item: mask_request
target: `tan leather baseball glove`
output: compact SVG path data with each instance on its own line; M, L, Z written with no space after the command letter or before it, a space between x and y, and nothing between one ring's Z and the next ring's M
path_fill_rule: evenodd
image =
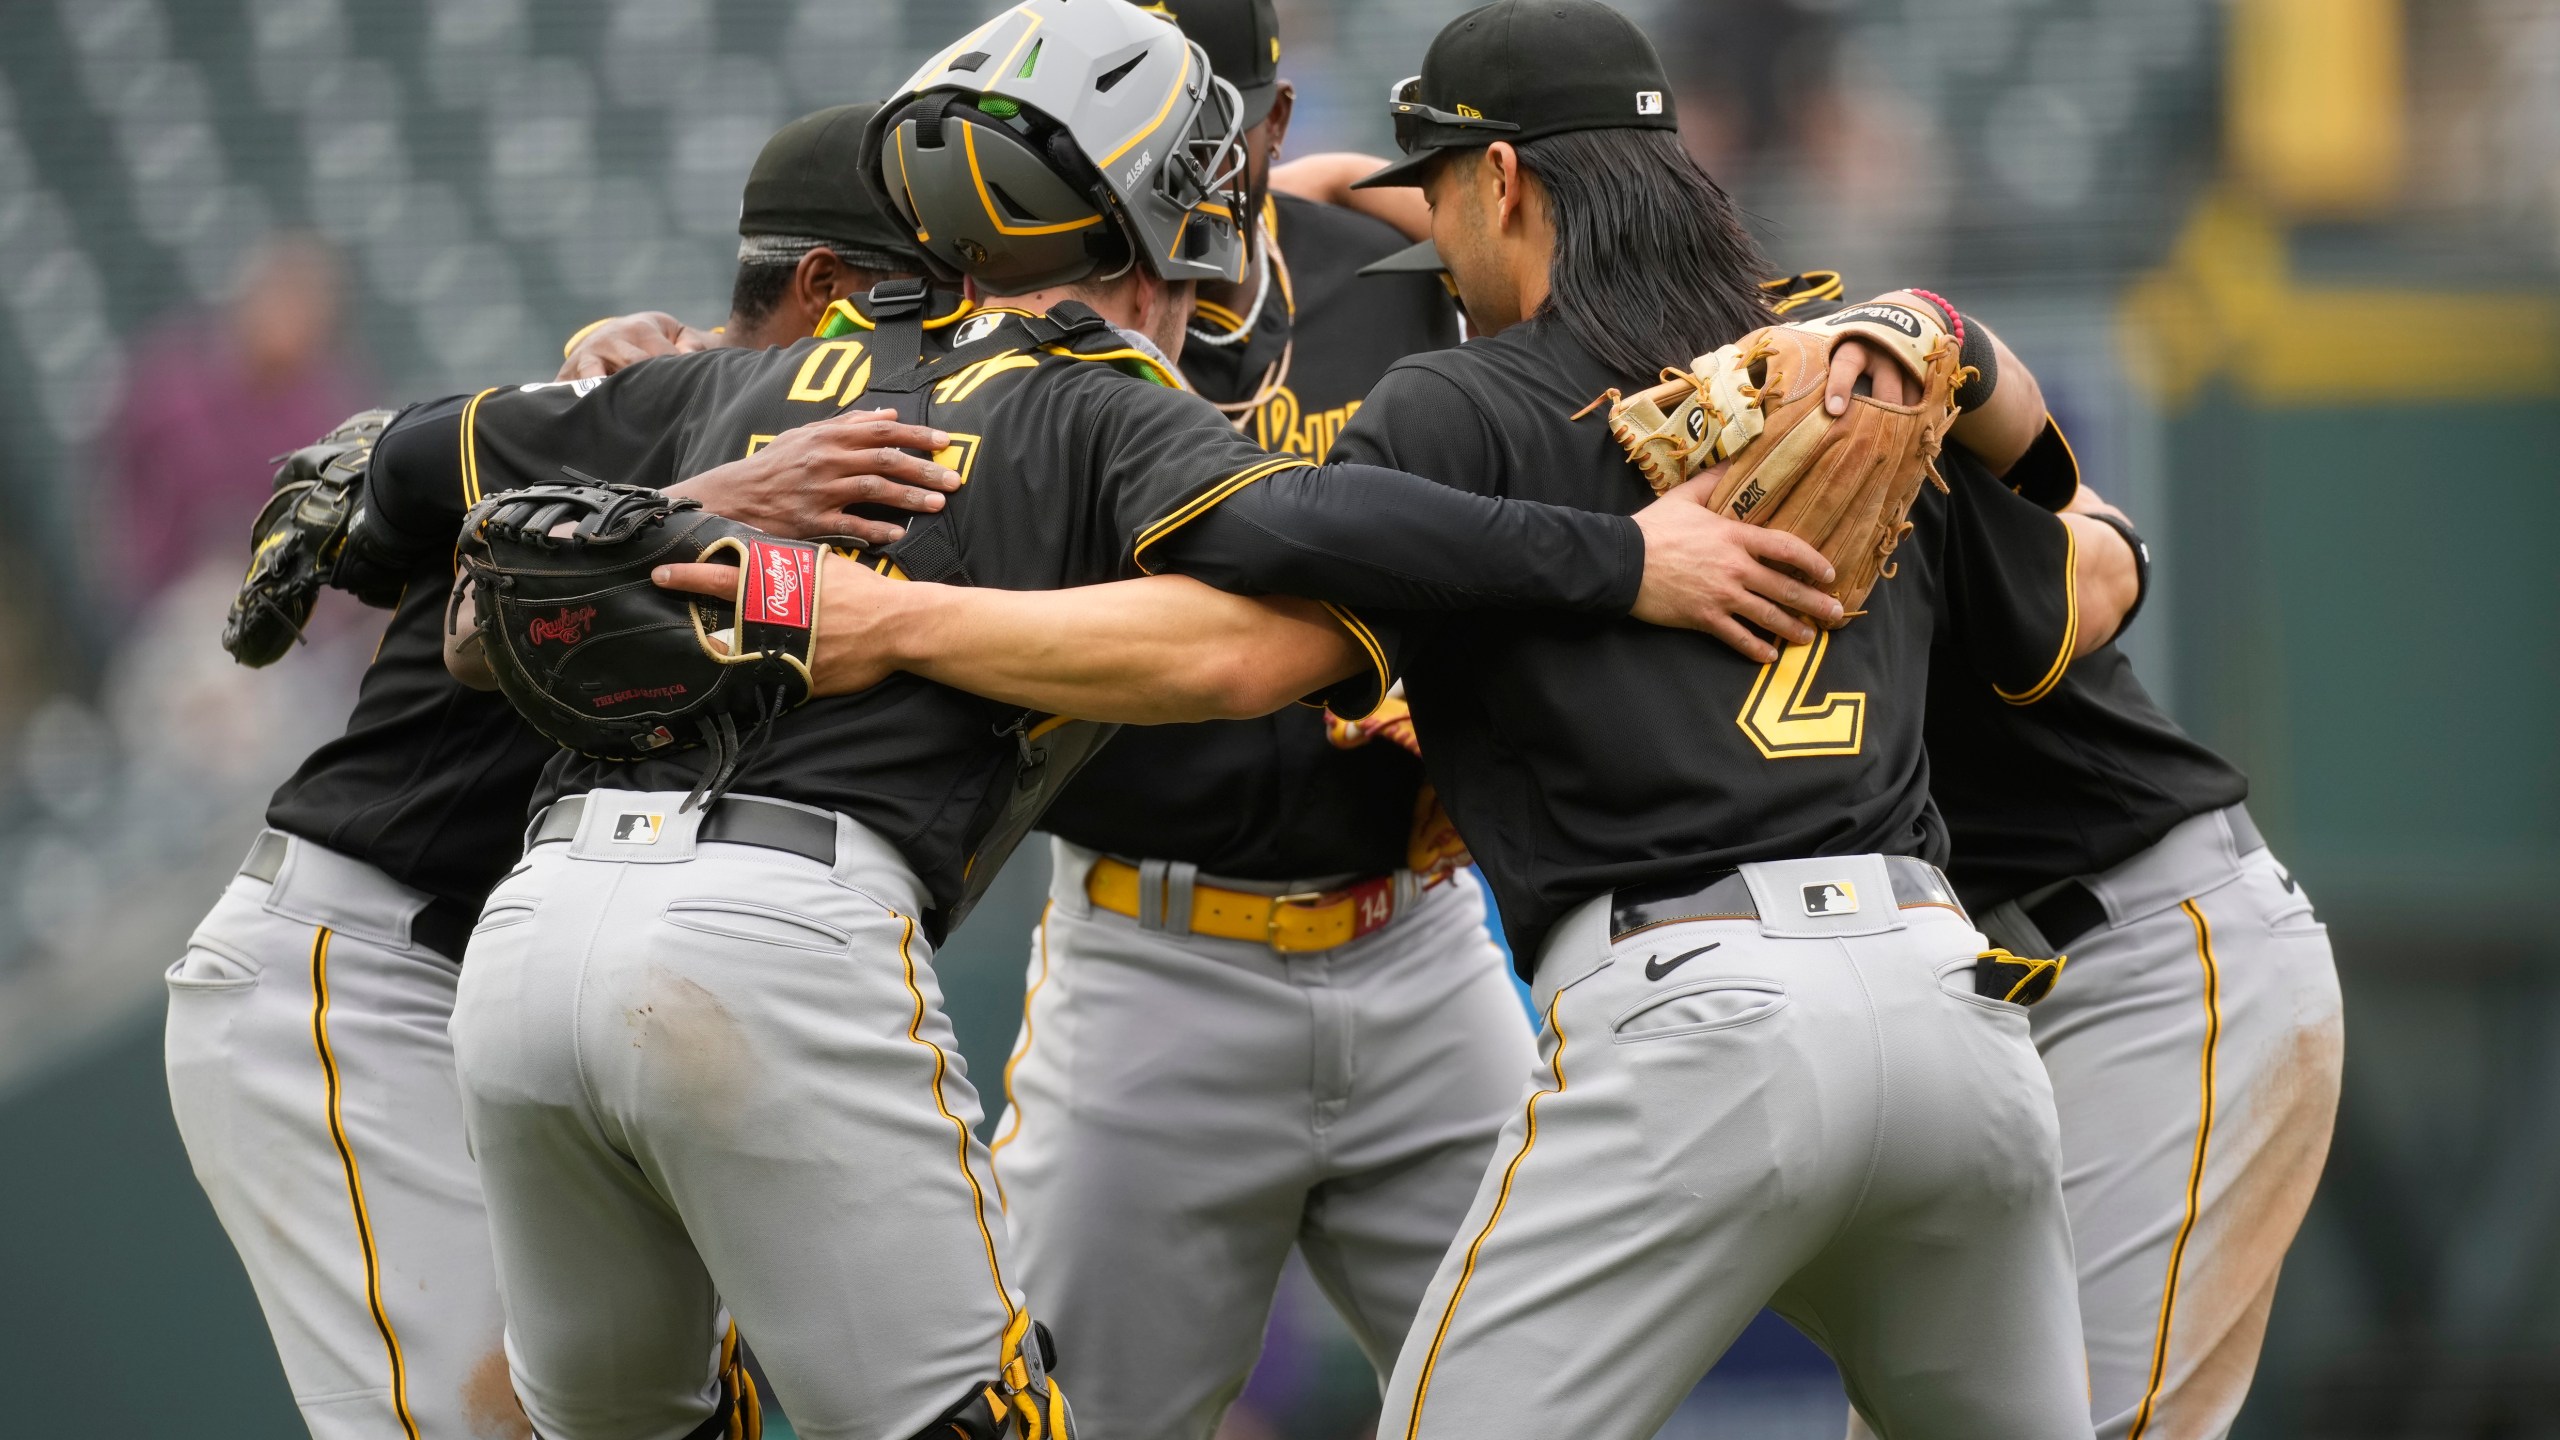
M1665 369L1663 383L1634 395L1611 397L1610 430L1658 495L1721 461L1730 461L1710 496L1713 508L1736 519L1788 531L1819 548L1837 571L1828 592L1843 605L1842 625L1857 614L1875 582L1892 574L1890 556L1911 525L1907 518L1924 477L1944 489L1934 461L1957 414L1954 395L1962 380L1960 318L1939 303L1912 291L1895 291L1812 320L1762 328L1679 369ZM1868 395L1853 396L1846 413L1835 418L1825 409L1825 388L1834 349L1849 338L1866 340L1898 360L1921 392L1915 404L1890 404Z

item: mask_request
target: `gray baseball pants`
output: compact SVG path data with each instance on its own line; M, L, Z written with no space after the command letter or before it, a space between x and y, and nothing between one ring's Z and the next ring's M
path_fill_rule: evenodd
M2060 1109L2065 1194L2077 1249L2096 1432L2107 1440L2217 1440L2232 1428L2255 1370L2283 1258L2303 1218L2326 1159L2341 1082L2343 1023L2339 985L2326 932L2307 896L2243 820L2226 810L2193 817L2141 854L2085 882L2106 907L2108 922L2069 943L2070 961L2031 1021ZM2014 904L1986 916L1986 929L2027 953L2055 953Z
M2065 1440L2092 1434L2051 1087L2030 1041L2026 1009L1973 993L1971 968L1984 941L1959 912L1940 906L1897 908L1883 857L1863 856L1744 866L1760 919L1689 921L1612 938L1608 896L1575 909L1547 942L1536 973L1543 1060L1397 1360L1378 1434L1388 1440L1641 1440L1652 1435L1764 1303L1778 1309L1839 1361L1852 1401L1895 1440ZM1864 896L1850 913L1806 914L1824 888Z
M1007 1072L1008 1109L997 1130L996 1158L1023 1281L1059 1334L1061 1378L1089 1432L1119 1440L1206 1440L1249 1376L1285 1258L1293 1245L1382 1374L1394 1358L1536 1060L1528 1024L1485 925L1482 892L1464 876L1422 892L1386 928L1330 950L1285 955L1263 945L1153 929L1091 905L1084 889L1094 852L1056 841L1051 902L1031 946L1024 1025Z
M467 1123L487 1192L515 1384L544 1440L673 1440L703 1421L716 1404L725 1301L748 1332L800 1435L834 1440L894 1440L914 1434L1000 1372L1020 1309L986 1152L972 1131L980 1115L917 923L922 887L892 846L837 815L834 864L755 845L695 842L700 812L680 813L681 793L591 792L574 839L538 845L490 898L470 946L452 1026Z
M274 836L286 856L272 881L236 875L168 973L166 1059L173 1113L195 1173L248 1272L295 1400L315 1440L515 1440L527 1433L509 1387L481 1184L466 1149L447 1026L458 976L454 962L410 942L410 922L430 900L368 864L293 837Z

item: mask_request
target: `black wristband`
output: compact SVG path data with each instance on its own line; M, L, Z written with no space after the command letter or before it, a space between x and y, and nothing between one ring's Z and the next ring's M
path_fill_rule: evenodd
M1956 389L1953 397L1959 412L1970 412L1978 409L1992 397L1998 382L1996 350L1989 331L1973 317L1966 316L1962 318L1963 339L1959 353L1959 365L1975 370L1974 376Z
M2108 526L2119 534L2132 550L2137 571L2137 591L2135 599L2118 622L2115 634L2120 638L2139 613L2147 597L2151 563L2146 543L2130 523L2103 512L2079 512Z

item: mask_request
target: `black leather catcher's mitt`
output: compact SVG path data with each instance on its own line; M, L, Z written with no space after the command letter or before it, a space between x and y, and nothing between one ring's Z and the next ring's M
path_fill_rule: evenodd
M824 550L815 544L778 539L651 488L597 482L534 485L488 498L466 515L460 552L484 649L502 692L537 730L567 747L604 759L629 760L696 746L711 750L709 769L687 805L717 799L766 727L809 695ZM696 562L736 563L740 577L734 600L726 604L656 587L649 576L656 565Z
M350 537L372 448L394 416L393 410L360 411L316 441L282 458L272 494L252 525L252 562L226 618L221 644L241 664L260 668L281 658L301 637L323 585L351 590L365 604L386 608L396 604L410 569L396 557L376 553Z

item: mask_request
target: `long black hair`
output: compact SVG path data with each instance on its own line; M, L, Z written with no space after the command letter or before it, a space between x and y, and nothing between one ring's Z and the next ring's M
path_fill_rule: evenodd
M1553 313L1594 357L1623 376L1649 380L1666 366L1679 366L1772 320L1759 281L1772 272L1730 198L1680 144L1674 131L1613 128L1573 131L1519 143L1520 165L1539 179L1547 193L1556 242L1550 268L1550 294L1538 313Z

